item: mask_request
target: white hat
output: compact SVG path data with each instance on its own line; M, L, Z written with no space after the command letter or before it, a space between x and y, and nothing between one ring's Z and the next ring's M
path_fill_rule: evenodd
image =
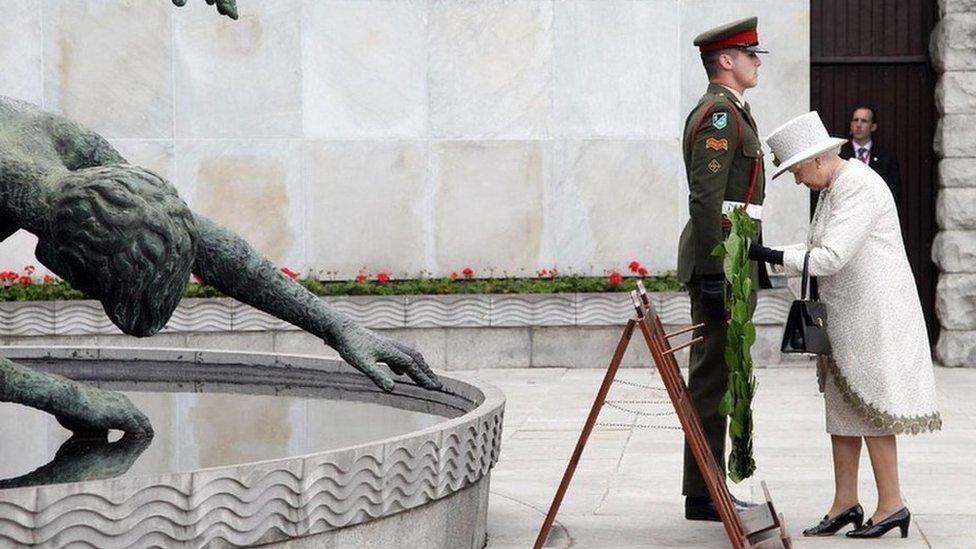
M771 177L774 179L799 163L842 145L848 140L830 137L821 119L816 111L811 111L787 122L776 129L766 138L766 142L774 154L774 164L778 158L777 168Z

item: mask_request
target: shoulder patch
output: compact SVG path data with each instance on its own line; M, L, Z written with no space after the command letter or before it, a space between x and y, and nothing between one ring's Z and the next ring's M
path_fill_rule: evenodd
M712 124L715 129L720 130L724 129L728 123L728 112L716 112L712 114Z

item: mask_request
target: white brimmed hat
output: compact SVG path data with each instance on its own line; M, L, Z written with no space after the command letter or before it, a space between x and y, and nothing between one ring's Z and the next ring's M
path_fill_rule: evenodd
M777 167L771 178L774 179L797 164L842 145L848 140L830 137L821 119L816 111L811 111L787 122L776 129L766 138L766 142L774 154L774 163Z

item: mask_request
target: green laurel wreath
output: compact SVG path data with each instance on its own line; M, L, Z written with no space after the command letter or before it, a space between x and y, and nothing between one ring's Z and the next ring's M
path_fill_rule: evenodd
M719 406L719 413L730 418L728 428L731 445L728 461L728 477L737 483L751 476L756 468L752 453L752 437L753 427L751 402L757 386L752 370L751 348L756 339L756 330L752 321L749 300L752 289L751 269L748 254L749 246L757 231L756 225L741 207L735 209L730 213L731 230L724 242L716 246L711 255L723 258L724 273L727 282L726 305L731 314L728 324L725 353L725 361L729 369L728 386Z

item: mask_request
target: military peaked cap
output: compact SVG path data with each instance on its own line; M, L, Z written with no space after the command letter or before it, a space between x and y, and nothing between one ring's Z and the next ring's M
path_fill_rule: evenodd
M698 35L694 40L694 45L698 47L701 53L705 53L725 49L734 48L756 53L769 53L759 46L757 29L758 17L751 17L732 22L704 32Z

